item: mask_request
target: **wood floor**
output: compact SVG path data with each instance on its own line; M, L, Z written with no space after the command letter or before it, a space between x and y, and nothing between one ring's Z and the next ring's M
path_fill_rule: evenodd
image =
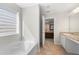
M46 39L44 47L40 48L37 52L36 55L64 55L68 53L64 50L65 49L60 46L61 45L56 45L53 43L53 39Z

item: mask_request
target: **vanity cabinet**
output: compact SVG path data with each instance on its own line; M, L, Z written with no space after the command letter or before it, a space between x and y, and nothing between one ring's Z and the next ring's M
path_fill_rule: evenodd
M61 44L64 49L70 54L79 54L79 41L75 40L76 39L69 37L71 36L61 35L60 36Z
M52 32L45 32L45 38L54 38L54 33Z
M61 44L63 48L65 48L65 44L66 38L64 35L61 35Z

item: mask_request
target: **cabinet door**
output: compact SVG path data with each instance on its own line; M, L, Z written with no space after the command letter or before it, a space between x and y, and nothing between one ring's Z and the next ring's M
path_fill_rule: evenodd
M65 49L65 38L66 40L65 36L62 35L61 38L61 44Z

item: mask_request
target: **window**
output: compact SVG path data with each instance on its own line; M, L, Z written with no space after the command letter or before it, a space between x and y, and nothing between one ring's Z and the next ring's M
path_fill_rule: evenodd
M10 11L4 10L5 9L0 9L0 36L12 35L17 33L17 29L20 27L17 27L18 19L17 21L18 17L17 19L17 14Z

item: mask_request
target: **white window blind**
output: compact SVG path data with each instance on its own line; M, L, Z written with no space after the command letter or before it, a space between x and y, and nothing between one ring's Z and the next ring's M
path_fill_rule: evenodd
M2 9L0 9L0 36L3 35L1 36L7 35L11 35L16 33L16 13L13 13L13 12Z

